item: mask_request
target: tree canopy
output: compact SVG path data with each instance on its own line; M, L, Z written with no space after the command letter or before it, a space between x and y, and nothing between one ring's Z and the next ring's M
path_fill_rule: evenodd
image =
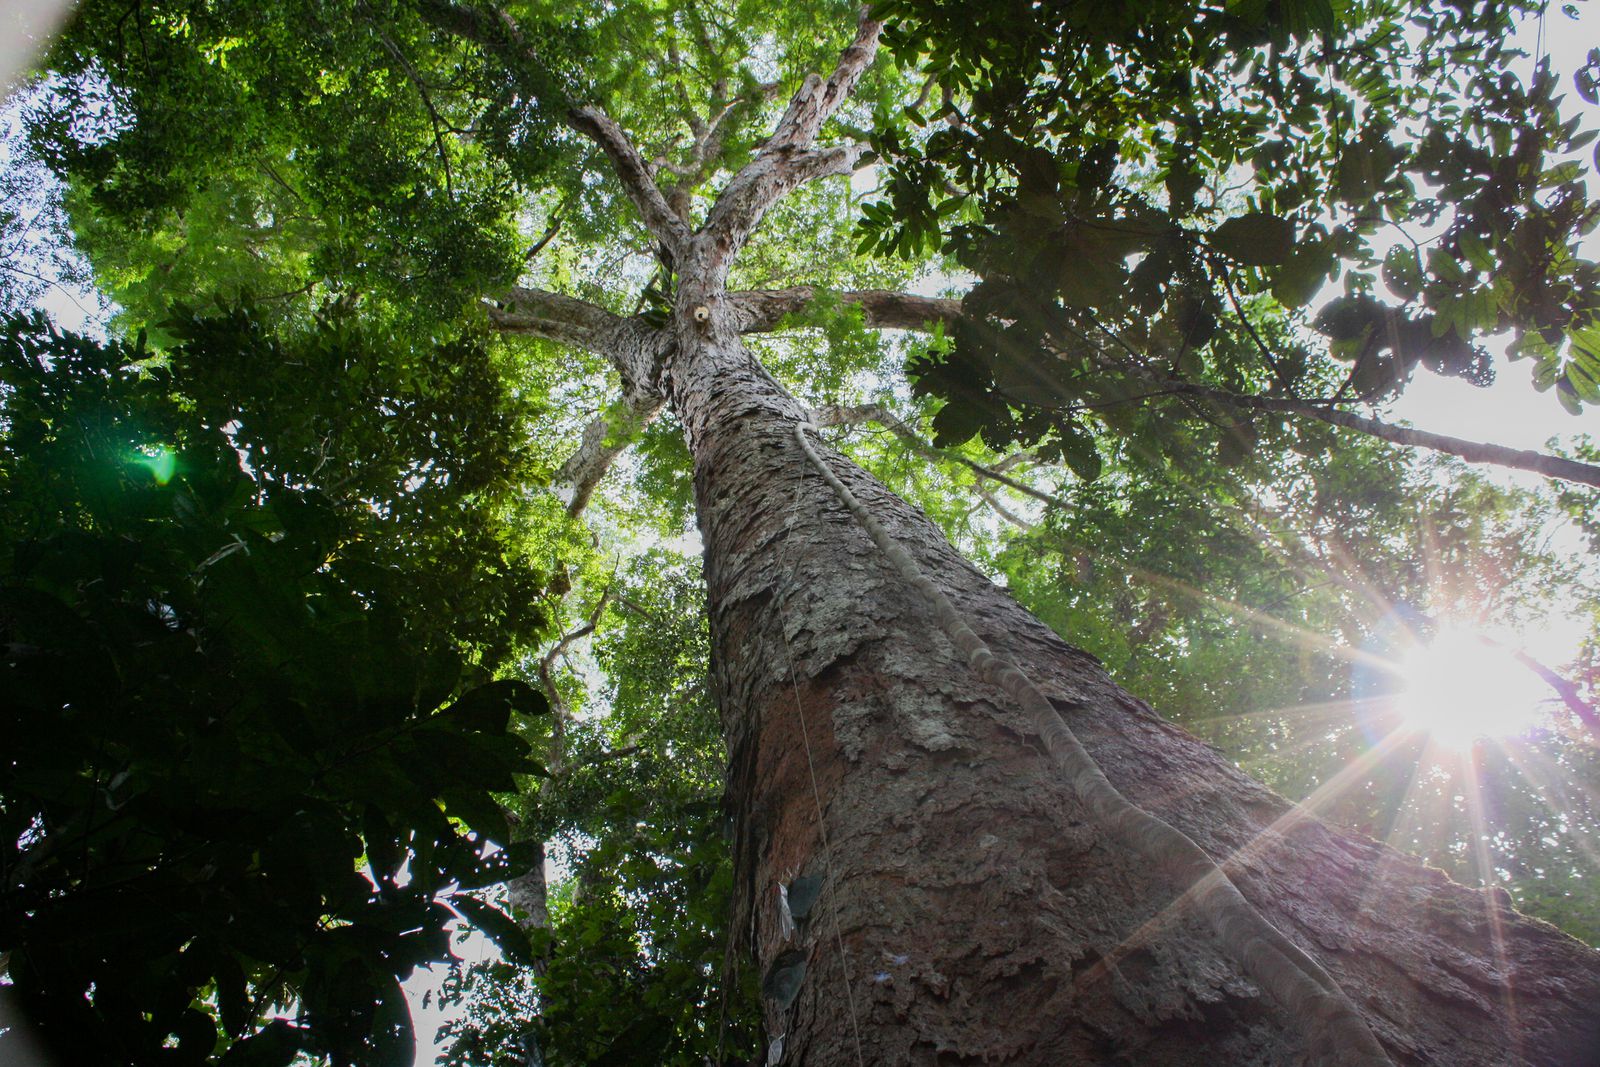
M398 980L449 953L458 916L500 944L504 958L449 965L448 1062L513 1064L538 1046L555 1062L723 1062L756 1054L755 983L727 951L732 875L720 804L724 751L710 698L688 456L659 390L618 355L673 314L679 267L669 235L702 225L787 148L771 135L868 25L855 3L633 2L85 0L19 95L0 230L28 256L0 269L0 296L25 311L54 263L79 272L116 305L104 342L13 316L0 351L1 626L12 702L4 713L4 972L47 1041L105 1061L410 1063L412 1030ZM1528 453L1395 425L1386 410L1419 370L1486 384L1519 361L1562 419L1600 402L1600 270L1583 243L1600 221L1591 193L1600 152L1549 63L1518 52L1507 33L1544 5L1337 2L960 4L885 0L884 48L809 150L815 176L755 219L728 281L750 347L850 455L936 519L973 561L1130 687L1323 816L1400 843L1593 941L1600 935L1596 858L1594 560L1545 540L1563 520L1595 536L1600 452ZM1395 657L1451 624L1536 628L1583 609L1592 634L1573 663L1536 664L1560 699L1530 735L1485 752L1473 810L1419 737L1394 743ZM542 918L493 887L541 862L546 845L561 865ZM1454 460L1412 461L1411 446L1549 474L1559 485L1508 489ZM1600 50L1572 86L1595 105Z

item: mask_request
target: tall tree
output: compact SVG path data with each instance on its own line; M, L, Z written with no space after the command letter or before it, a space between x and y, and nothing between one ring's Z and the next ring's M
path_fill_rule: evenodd
M1600 956L1397 852L1310 819L1137 700L963 560L933 523L819 439L813 407L849 383L849 326L932 331L936 342L913 365L919 391L944 400L933 421L939 444L1026 442L1092 480L1113 440L1164 446L1182 471L1205 429L1221 460L1307 438L1257 411L1402 439L1408 435L1343 407L1393 390L1416 365L1483 378L1474 331L1511 327L1570 406L1592 399L1595 271L1570 249L1596 215L1575 172L1542 156L1582 146L1543 74L1525 90L1499 68L1500 9L1427 23L1423 57L1406 55L1399 10L1312 5L999 7L970 35L933 6L889 5L902 67L874 66L884 23L832 3L770 10L697 4L563 6L359 2L348 5L87 4L57 50L58 89L34 112L34 149L76 183L89 251L122 257L130 318L153 318L187 255L259 248L229 261L231 285L279 280L284 323L331 299L419 333L489 297L489 323L604 359L621 388L559 475L568 509L579 511L625 439L667 409L687 445L705 561L715 694L728 747L735 946L760 973L767 1062L1044 1062L1585 1063L1600 1045ZM1372 255L1370 209L1403 223L1442 204L1466 204L1436 263L1393 257L1391 289L1427 297L1425 312L1384 308L1359 278L1322 319L1333 355L1301 346L1268 301L1291 307L1343 258ZM867 166L875 149L893 168L885 204L867 211L866 244L910 255L940 245L941 218L962 223L945 245L985 282L962 303L850 282L895 274L827 254L842 234L825 184ZM803 403L745 339L807 317L833 324ZM1284 132L1250 204L1230 203L1220 188L1246 141L1271 126ZM1412 434L1412 443L1521 464L1593 486L1593 466ZM1417 116L1439 120L1410 167L1445 190L1422 205L1388 134ZM1487 103L1453 140L1437 83L1482 74ZM904 133L898 110L937 92L948 138ZM1121 152L1165 144L1165 205ZM1311 207L1332 182L1358 218L1330 230ZM813 23L839 28L830 48L814 44ZM1358 117L1359 134L1309 135ZM1496 238L1481 254L1467 236L1477 226ZM1178 419L1138 399L1182 402ZM519 256L518 215L535 224Z

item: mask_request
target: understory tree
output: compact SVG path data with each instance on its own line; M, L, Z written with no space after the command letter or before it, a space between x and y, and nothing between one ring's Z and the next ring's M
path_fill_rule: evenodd
M1600 218L1584 179L1591 132L1565 116L1548 66L1520 80L1505 36L1521 6L1283 3L766 5L484 3L438 0L90 2L82 4L23 103L27 156L65 182L63 217L127 329L179 354L204 318L178 309L212 297L288 341L251 348L251 376L195 408L257 470L256 453L381 455L391 436L436 446L432 409L400 410L326 329L350 321L384 340L381 367L405 387L525 414L450 429L560 461L413 465L392 494L350 489L359 540L416 550L436 493L469 512L541 515L532 528L564 600L554 641L536 653L469 603L424 604L540 685L552 714L508 721L541 752L543 776L498 816L473 795L442 810L523 855L560 841L573 875L552 889L539 862L505 889L521 932L468 905L522 963L452 974L449 995L474 1007L451 1031L455 1061L684 1062L944 1063L1585 1064L1600 1046L1600 955L1571 937L1347 825L1393 837L1373 763L1403 744L1382 721L1341 721L1306 760L1265 771L1310 800L1293 805L1116 683L1135 680L1220 741L1273 724L1229 717L1294 701L1361 700L1374 665L1383 639L1439 633L1481 584L1510 606L1582 571L1536 545L1526 501L1448 466L1410 475L1390 445L1529 470L1572 486L1536 505L1592 520L1595 464L1402 427L1379 416L1417 372L1488 382L1501 362L1525 360L1557 413L1600 401L1600 272L1577 248ZM1593 868L1573 846L1592 825L1593 686L1527 662L1563 695L1537 781L1490 799L1556 845L1513 853L1522 898L1564 900ZM693 507L705 608L669 542L638 563L620 557L684 534ZM520 376L502 395L465 374L481 344L514 361ZM1443 818L1438 856L1482 855L1483 829ZM1558 827L1536 802L1551 776L1576 797ZM349 404L350 422L302 418L305 392ZM598 692L569 671L586 654L612 666L613 688ZM442 560L484 552L467 525L433 544ZM470 586L479 596L532 595L491 574ZM174 371L217 386L225 379L174 355ZM1266 640L1269 619L1321 642ZM1592 102L1600 58L1576 79Z

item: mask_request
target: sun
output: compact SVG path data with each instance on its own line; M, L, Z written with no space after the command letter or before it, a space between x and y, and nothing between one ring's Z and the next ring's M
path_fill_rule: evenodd
M1445 627L1429 642L1416 644L1397 665L1402 687L1395 704L1405 724L1445 748L1465 752L1480 738L1504 738L1524 734L1547 718L1540 704L1545 695L1539 680L1504 646L1466 628Z

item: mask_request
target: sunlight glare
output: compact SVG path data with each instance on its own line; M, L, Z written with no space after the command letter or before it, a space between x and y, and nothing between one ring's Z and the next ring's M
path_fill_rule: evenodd
M1417 644L1403 659L1398 670L1404 686L1396 705L1406 723L1443 747L1459 751L1466 750L1480 737L1504 738L1526 733L1545 718L1539 704L1545 695L1540 681L1505 649L1466 629L1446 628L1427 644Z

